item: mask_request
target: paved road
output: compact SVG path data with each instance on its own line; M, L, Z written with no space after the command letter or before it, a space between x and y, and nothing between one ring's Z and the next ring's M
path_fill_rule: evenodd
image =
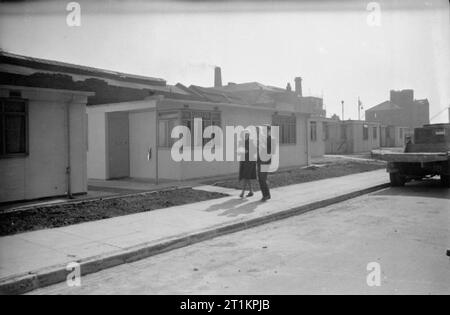
M450 190L441 188L432 181L403 188L392 188L302 215L222 237L129 264L120 266L83 277L81 287L71 288L64 283L35 291L31 294L249 294L407 294L450 294L450 260L445 251L450 248ZM367 286L367 265L371 262L379 263L381 270L381 285L372 287Z

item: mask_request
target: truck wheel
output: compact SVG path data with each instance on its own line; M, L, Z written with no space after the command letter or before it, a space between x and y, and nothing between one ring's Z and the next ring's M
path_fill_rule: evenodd
M443 187L445 187L450 188L450 175L442 175L440 176L441 180L441 183Z
M390 173L390 178L391 186L395 187L399 187L404 186L406 182L406 178L402 175L399 173Z

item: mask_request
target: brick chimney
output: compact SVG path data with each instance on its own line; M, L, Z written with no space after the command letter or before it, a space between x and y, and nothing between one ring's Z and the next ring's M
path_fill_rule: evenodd
M300 77L296 77L295 80L295 91L296 95L301 97L303 96L302 93L302 78Z
M214 87L222 87L222 81L221 72L221 68L217 66L216 66L214 70Z

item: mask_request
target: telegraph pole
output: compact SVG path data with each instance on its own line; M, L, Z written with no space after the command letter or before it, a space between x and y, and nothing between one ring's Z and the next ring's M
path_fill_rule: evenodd
M342 120L344 121L345 120L344 117L344 100L341 101L342 107Z

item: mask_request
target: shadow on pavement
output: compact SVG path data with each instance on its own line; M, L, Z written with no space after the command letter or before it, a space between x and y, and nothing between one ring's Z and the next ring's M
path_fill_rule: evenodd
M240 205L241 204L246 202L246 199L236 198L235 199L231 199L221 203L214 204L207 208L206 211L209 212L217 211L222 210L227 210L231 208L233 208Z
M439 179L433 179L435 178L426 180L422 181L414 181L407 183L405 187L392 187L373 194L375 196L399 196L422 197L433 198L446 199L450 199L450 189L448 188L442 187Z
M261 202L259 200L248 203L248 199L235 198L237 199L233 199L217 204L212 205L205 211L209 212L218 211L224 211L218 215L222 216L235 217L242 214L248 214L253 212Z
M241 205L241 206L229 209L220 214L222 216L235 217L244 214L249 214L255 211L258 206L262 204L259 200L255 201Z

